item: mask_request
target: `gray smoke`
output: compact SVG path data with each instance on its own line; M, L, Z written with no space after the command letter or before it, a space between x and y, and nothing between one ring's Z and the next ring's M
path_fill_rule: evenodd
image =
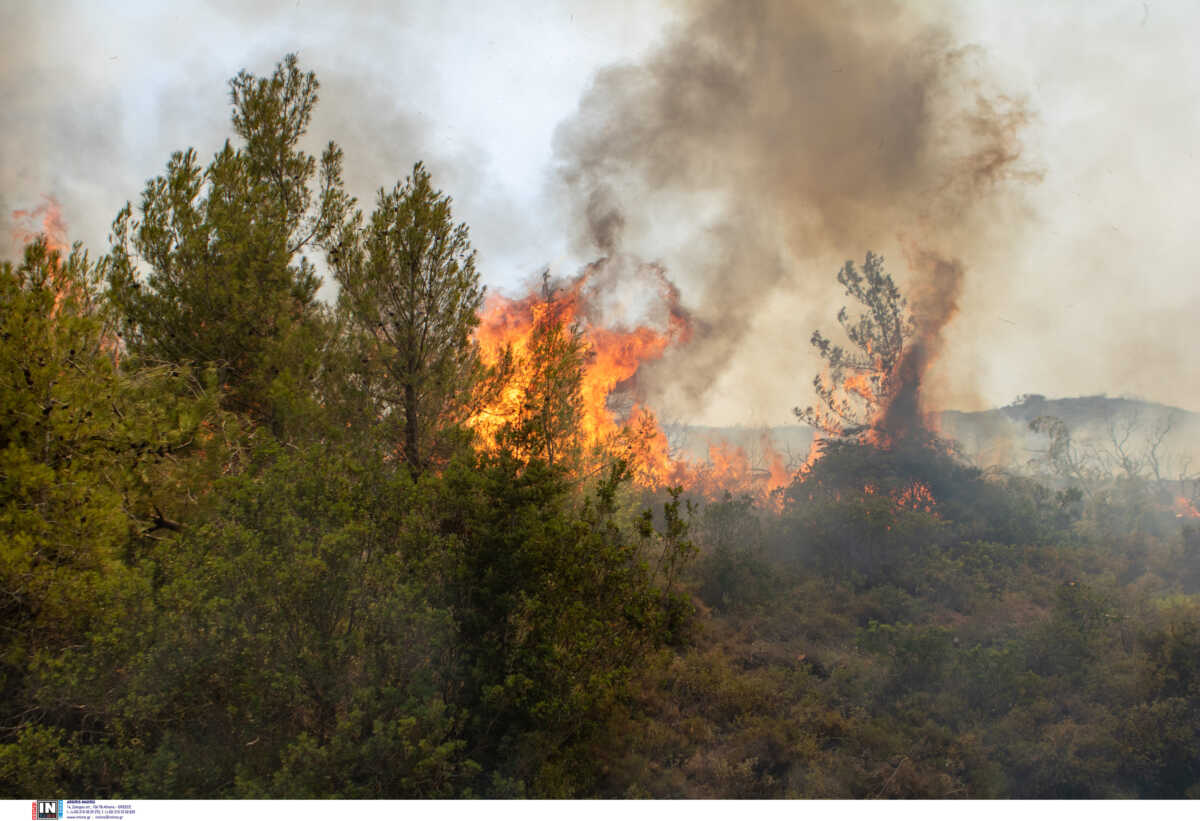
M978 52L955 43L948 29L898 3L847 0L745 3L734 0L689 2L685 19L661 46L638 65L618 65L598 73L576 112L557 132L556 149L566 202L576 222L578 246L609 254L631 250L654 254L663 222L691 218L692 233L678 241L684 266L672 269L705 333L652 369L651 382L700 401L737 353L745 351L755 318L775 299L795 302L796 336L773 344L803 347L815 323L829 329L828 300L837 260L861 259L867 250L895 246L900 236L907 243L970 264L973 227L1034 173L1022 165L1019 135L1029 116L1022 102L992 91ZM948 310L961 290L961 265L953 282L935 282L926 272L950 269L917 265L906 275L924 313ZM794 376L798 391L812 378L810 373ZM941 329L950 313L924 323Z

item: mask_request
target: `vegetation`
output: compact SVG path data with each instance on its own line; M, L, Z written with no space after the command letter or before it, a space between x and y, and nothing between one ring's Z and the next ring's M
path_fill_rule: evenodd
M305 253L323 248L341 227L351 203L342 190L340 149L330 142L319 162L299 148L317 100L317 78L300 70L294 57L288 57L268 79L242 73L231 81L232 121L241 146L228 142L203 169L193 148L172 155L165 174L148 182L136 217L128 203L113 224L114 246L106 261L111 298L121 320L123 339L133 353L153 360L217 370L224 406L268 424L278 436L308 423L295 403L302 398L296 387L309 381L317 368L321 310L315 299L320 280Z
M241 74L231 85L238 148L227 145L204 169L185 151L117 219L113 249L100 262L33 242L20 263L0 265L0 793L10 797L60 794L105 797L1200 797L1200 528L1169 502L1156 451L1118 458L1119 474L1082 470L1064 422L1038 424L1051 438L1044 476L978 471L930 436L878 445L852 434L829 439L819 461L771 499L689 500L682 490L636 491L620 458L580 471L578 432L585 347L576 330L546 311L515 369L526 377L521 412L484 448L463 425L497 377L482 370L470 337L482 296L467 235L421 165L363 221L342 192L336 146L319 163L297 147L316 101L316 81L289 58L267 79ZM871 254L861 272L847 264L839 279L868 312L855 324L840 316L857 354L815 337L839 385L860 373L875 404L838 416L838 430L874 408L909 333L902 297ZM324 249L343 290L336 309L320 305L310 249Z
M797 417L826 437L864 439L878 414L899 392L900 363L915 327L907 308L907 302L889 274L884 270L882 257L868 251L861 270L848 260L836 276L848 296L864 309L853 321L846 306L839 311L837 319L852 347L837 345L817 330L812 334L811 343L826 363L825 370L814 378L813 387L820 405L793 410Z
M453 225L449 197L433 189L430 174L418 163L409 179L389 192L380 191L377 208L365 233L358 219L346 226L332 256L342 304L364 345L362 377L379 417L397 418L402 431L403 455L412 470L420 473L433 455L442 455L438 434L462 424L470 415L474 388L482 374L471 333L477 325L483 294L465 224Z

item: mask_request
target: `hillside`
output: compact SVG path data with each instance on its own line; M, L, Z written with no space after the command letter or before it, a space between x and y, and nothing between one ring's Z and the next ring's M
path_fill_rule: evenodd
M1174 477L1200 458L1200 413L1139 399L1100 395L1051 399L1040 395L1026 395L1018 402L1000 408L972 412L953 410L938 413L938 427L943 435L958 442L963 456L980 466L1024 470L1046 454L1049 438L1030 429L1030 423L1041 417L1053 417L1064 421L1076 446L1096 460L1113 460L1118 444L1135 459L1144 459L1154 440L1162 436L1156 452L1163 477ZM663 426L674 451L694 461L708 460L710 448L724 444L742 449L752 465L764 463L766 441L791 464L804 460L812 439L812 429L802 424L771 427L715 426L695 426L676 424Z
M1022 467L1045 454L1049 438L1031 430L1029 424L1040 417L1054 417L1064 422L1080 452L1102 462L1118 458L1121 450L1133 459L1146 460L1154 448L1162 475L1170 477L1186 467L1200 451L1200 414L1182 409L1137 399L1108 397L1104 395L1050 399L1040 395L1030 395L1006 407L980 412L947 411L939 415L942 434L958 441L964 455L981 466Z

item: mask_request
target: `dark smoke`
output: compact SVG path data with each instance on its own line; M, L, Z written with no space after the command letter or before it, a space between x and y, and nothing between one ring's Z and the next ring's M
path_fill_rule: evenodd
M1015 187L1005 182L1031 176L1022 166L1019 133L1028 116L1022 102L991 92L977 51L957 45L945 23L923 19L910 8L890 2L739 2L735 0L705 0L688 4L686 18L663 44L640 64L611 67L598 74L575 115L559 128L556 144L561 179L579 231L578 243L609 255L625 251L656 255L654 233L682 210L696 225L672 274L686 281L699 328L690 345L654 368L651 380L700 400L744 342L753 320L771 300L798 292L821 296L796 308L795 348L802 346L816 321L827 328L832 317L824 315L835 270L827 260L855 258L907 236L933 258L970 258L972 226L993 202ZM932 335L922 340L923 357L930 356L962 288L962 264L929 265L927 259L910 271L910 289ZM795 374L797 387L807 383L811 375Z
M935 252L908 244L906 251L909 267L916 275L912 291L911 305L914 324L914 336L896 365L895 380L898 387L883 413L879 425L885 435L891 439L907 438L931 427L926 417L931 409L923 407L923 378L943 348L943 331L957 313L966 271L960 260L944 258Z

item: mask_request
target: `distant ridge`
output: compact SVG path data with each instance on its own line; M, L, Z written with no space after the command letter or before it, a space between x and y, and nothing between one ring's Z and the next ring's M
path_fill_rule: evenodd
M1008 406L981 411L946 410L936 415L941 434L958 442L963 456L982 466L1022 467L1046 452L1047 438L1030 430L1031 421L1046 416L1063 420L1077 444L1099 448L1111 445L1111 435L1126 436L1126 446L1136 449L1163 427L1170 425L1162 444L1163 454L1181 463L1194 455L1200 468L1200 413L1142 399L1101 395L1055 398L1029 393ZM765 462L765 442L792 462L804 459L813 439L813 429L803 424L776 426L705 426L676 423L662 426L675 453L696 461L706 461L711 446L722 443L743 449L752 464Z
M1184 409L1135 398L1117 398L1100 395L1051 399L1039 394L1030 394L1018 398L1017 402L1003 407L984 411L968 412L953 410L945 411L940 414L941 420L970 419L988 419L1002 417L1027 424L1039 416L1052 416L1063 420L1069 427L1086 426L1131 414L1148 415L1156 418L1173 415L1181 421L1200 419L1200 415Z
M1137 457L1144 457L1153 440L1160 439L1157 454L1162 470L1178 471L1200 453L1200 414L1183 409L1141 399L1099 395L1051 399L1041 395L1034 394L1021 397L1011 405L986 411L973 412L947 411L939 414L941 431L945 436L957 440L964 456L982 466L1021 467L1043 456L1049 443L1047 436L1032 431L1029 424L1040 417L1054 417L1065 423L1074 444L1095 456L1115 456L1118 447Z

